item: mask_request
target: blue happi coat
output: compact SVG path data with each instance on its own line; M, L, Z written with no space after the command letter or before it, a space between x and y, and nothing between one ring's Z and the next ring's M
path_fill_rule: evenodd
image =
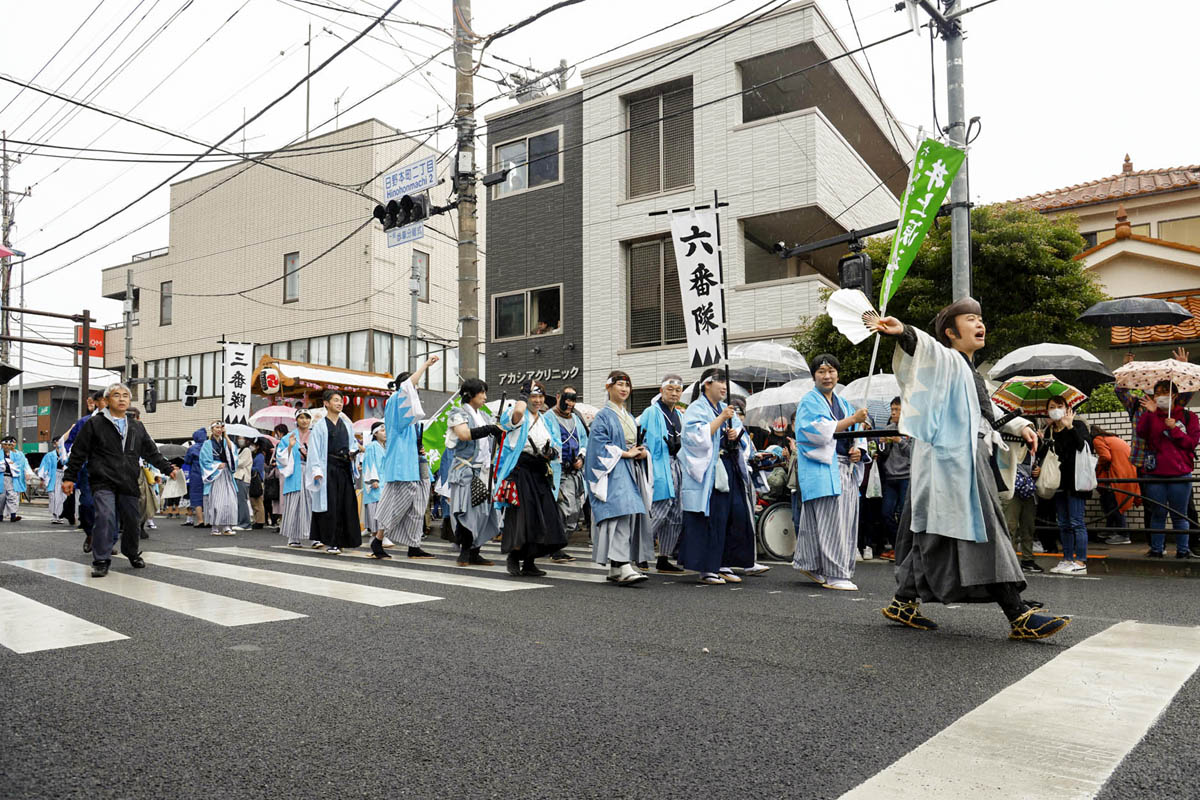
M198 459L203 482L203 495L209 496L212 485L218 477L220 462L214 458L213 445L212 439L206 439L201 447ZM237 469L238 449L230 437L225 437L224 441L227 460L226 464L232 481L232 473Z
M58 481L57 472L60 460L57 448L45 454L39 465L38 474L42 481L44 482L47 493L52 493Z
M637 420L638 425L645 430L645 446L650 450L653 480L653 502L675 498L679 489L674 484L671 467L671 458L667 444L669 430L665 414L659 403L660 396L656 396L649 407L644 410ZM677 409L673 412L679 418L682 436L682 419Z
M715 434L709 435L708 427L727 405L722 401L716 407L703 395L688 407L683 417L683 428L681 457L683 469L682 504L684 511L708 514L715 481L715 469L720 458L720 437L724 435L723 426ZM738 465L746 486L754 485L748 461L755 451L749 435L743 435L740 440ZM742 429L742 423L735 415L730 422L735 429Z
M311 431L308 446L308 467L305 478L306 488L310 495L313 514L327 512L328 506L326 473L328 469L328 432L325 417L314 421ZM344 426L347 432L348 448L347 453L353 465L355 455L360 449L355 437L352 424L346 414L339 414L338 424ZM320 481L315 480L320 477Z
M12 476L13 490L19 493L26 491L27 487L26 478L26 474L34 475L23 452L15 449L6 455L7 459L13 462Z
M287 494L302 490L305 485L304 473L306 468L305 461L300 455L300 446L297 429L283 436L275 449L276 465L279 473L284 479L282 483L282 494ZM296 441L295 458L291 457L290 445L292 441Z
M361 501L364 506L379 501L382 495L381 478L385 453L384 446L375 440L371 440L366 446L362 469L363 479L363 485Z
M417 423L424 419L425 415L416 388L407 380L400 384L386 403L384 419L387 437L386 449L378 470L379 480L383 482L416 481L421 480L417 431Z
M606 406L595 417L592 424L589 449L585 459L585 481L591 503L593 521L598 523L611 518L648 513L651 500L651 490L647 462L623 458L621 454L628 449L620 419L614 410Z
M507 431L503 444L496 478L497 482L507 479L515 467L528 439L531 416L527 409L517 427L512 424L512 406L502 412L500 426ZM556 447L561 448L561 431L552 412L546 409L539 416L539 421L544 420L550 435L550 440ZM557 496L562 472L561 455L551 460L552 482L552 493ZM497 508L507 507L507 502L495 502Z
M796 462L797 482L802 500L807 501L830 496L840 496L842 489L841 474L836 450L837 442L833 437L838 419L852 415L854 411L850 404L835 393L832 400L838 407L840 417L834 415L831 405L820 390L814 387L802 399L795 414L794 429L798 456ZM850 447L866 449L861 440L855 440Z

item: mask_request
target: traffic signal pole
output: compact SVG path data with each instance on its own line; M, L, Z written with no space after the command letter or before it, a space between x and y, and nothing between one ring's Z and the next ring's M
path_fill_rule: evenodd
M963 56L963 35L961 23L954 15L961 0L945 0L945 12L949 22L943 29L946 45L947 98L949 117L947 132L951 146L967 151ZM970 224L970 210L967 183L968 164L964 162L963 168L959 170L951 186L950 195L952 247L952 300L956 301L970 295L972 291Z
M126 286L123 315L124 321L124 341L125 345L123 378L132 391L133 387L130 382L133 378L132 370L133 366L133 338L132 329L133 307L133 271L129 268L126 272Z

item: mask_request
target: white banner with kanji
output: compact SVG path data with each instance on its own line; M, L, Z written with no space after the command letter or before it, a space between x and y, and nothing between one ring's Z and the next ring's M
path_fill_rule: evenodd
M255 345L251 343L224 343L223 377L223 397L222 418L226 425L235 424L247 424L250 410L250 380L253 369L252 359Z
M715 210L707 209L675 214L671 220L672 236L682 298L682 310L687 336L691 368L713 366L723 359L724 304L719 275L718 215Z

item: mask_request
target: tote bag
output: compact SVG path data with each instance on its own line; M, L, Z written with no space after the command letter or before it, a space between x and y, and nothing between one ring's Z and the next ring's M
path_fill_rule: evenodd
M1060 487L1061 481L1061 466L1058 455L1051 449L1046 455L1040 467L1040 474L1037 480L1036 487L1037 496L1043 499L1049 499L1053 497Z

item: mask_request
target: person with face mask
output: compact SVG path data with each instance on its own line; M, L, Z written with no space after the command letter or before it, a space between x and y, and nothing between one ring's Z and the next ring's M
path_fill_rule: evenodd
M684 385L682 378L674 373L663 377L659 393L636 421L645 432L645 445L649 451L653 482L653 491L650 515L653 534L658 546L657 573L678 574L686 571L669 560L675 556L682 530L683 516L681 499L682 467L679 455L682 448L682 416L677 408Z
M574 387L565 385L553 409L562 439L562 475L557 498L558 505L567 537L580 530L587 496L582 472L589 441L589 434L587 426L582 418L574 409L579 396ZM552 560L556 563L570 563L576 559L564 551L552 554Z
M1040 449L1039 465L1044 461L1046 453L1053 450L1060 461L1061 481L1054 498L1057 522L1059 528L1063 559L1049 572L1070 575L1086 575L1087 532L1084 520L1085 500L1092 495L1090 491L1078 491L1075 486L1075 470L1078 453L1092 446L1092 437L1085 423L1075 418L1073 412L1061 397L1049 398L1047 409L1048 425L1041 435L1045 444Z
M1176 478L1189 477L1193 469L1195 452L1200 439L1200 425L1196 414L1183 407L1177 388L1170 381L1160 381L1155 385L1153 396L1142 401L1144 411L1137 425L1137 434L1145 440L1149 452L1154 455L1154 466L1145 473L1152 478ZM1190 557L1187 506L1193 487L1189 481L1166 483L1146 482L1142 491L1149 501L1146 505L1147 527L1154 531L1165 531L1167 514L1171 516L1176 535L1176 559ZM1164 556L1165 533L1151 533L1148 557L1159 558Z
M555 499L561 477L561 433L554 414L547 410L545 387L538 381L527 381L521 388L516 404L502 413L501 426L506 432L496 479L500 484L496 500L504 515L501 548L507 555L506 568L510 575L539 577L547 574L536 566L534 559L560 551L568 542Z
M967 296L940 310L934 321L935 338L893 317L866 319L867 327L897 340L892 369L901 387L902 408L899 431L913 438L909 498L902 513L896 543L896 594L882 612L885 617L917 630L934 630L938 626L921 612L919 602L995 602L1009 621L1009 639L1044 639L1063 630L1071 618L1046 614L1020 597L1027 584L1009 534L1000 501L995 456L1002 432L1021 437L1032 448L1038 442L1032 423L1017 417L1002 426L984 379L975 369L974 358L986 343L986 327L979 302Z

